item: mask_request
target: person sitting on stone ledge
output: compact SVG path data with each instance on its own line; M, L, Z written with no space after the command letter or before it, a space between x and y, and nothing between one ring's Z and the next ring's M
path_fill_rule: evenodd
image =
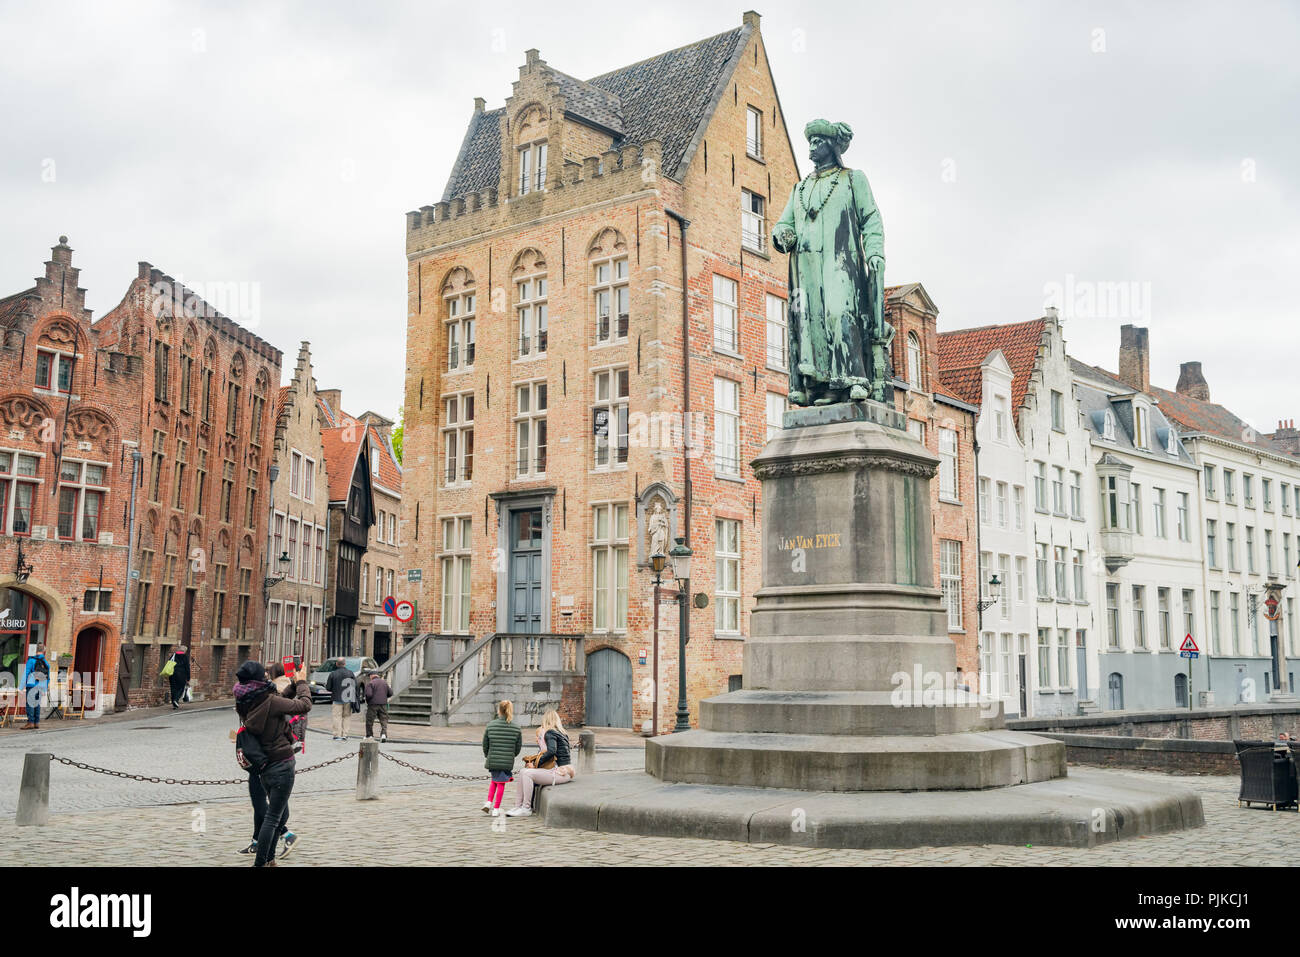
M506 813L509 818L532 815L533 794L535 787L564 784L572 781L575 775L575 769L571 762L570 744L557 711L551 709L546 711L538 731L538 745L542 750L537 755L524 758L526 767L520 774L518 780L519 805ZM553 759L555 765L550 768L546 767Z

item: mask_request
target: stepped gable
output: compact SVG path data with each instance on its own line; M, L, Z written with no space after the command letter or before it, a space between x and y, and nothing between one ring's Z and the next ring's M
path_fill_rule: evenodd
M683 175L753 27L745 25L583 81L546 66L546 70L565 101L566 111L578 119L600 127L614 135L613 149L619 150L655 139L663 143L663 174L678 180ZM485 111L478 102L442 197L443 202L497 187L500 177L502 108Z

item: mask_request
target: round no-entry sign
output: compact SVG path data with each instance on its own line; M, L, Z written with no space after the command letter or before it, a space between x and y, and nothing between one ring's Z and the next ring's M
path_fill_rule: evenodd
M396 603L393 614L399 622L404 623L411 621L414 615L414 604L409 601L403 600Z

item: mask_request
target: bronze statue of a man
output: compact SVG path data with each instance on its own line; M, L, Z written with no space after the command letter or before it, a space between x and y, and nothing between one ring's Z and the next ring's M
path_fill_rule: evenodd
M847 124L816 119L804 127L815 169L796 186L771 237L776 250L789 253L790 292L788 326L790 401L792 405L823 405L850 400L888 401L892 397L890 350L894 329L883 319L883 231L880 214L863 171L845 169L840 158L854 135Z

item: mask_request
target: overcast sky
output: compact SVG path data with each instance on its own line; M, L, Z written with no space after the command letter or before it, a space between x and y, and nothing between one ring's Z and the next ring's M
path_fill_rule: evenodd
M940 307L940 330L1039 317L1048 298L1060 296L1070 350L1083 360L1115 369L1120 324L1150 326L1154 382L1173 389L1180 361L1202 360L1212 396L1264 430L1299 414L1300 321L1295 281L1300 272L1300 5L1292 3L766 2L759 9L772 68L804 173L803 123L815 115L848 122L857 133L845 161L866 171L884 216L888 282L922 281ZM501 106L530 46L557 68L583 79L739 25L746 3L656 2L617 5L546 3L16 3L0 1L0 130L0 296L29 287L60 234L68 234L96 317L117 303L142 259L192 284L240 282L255 331L284 351L286 381L303 338L312 341L319 384L343 388L346 409L394 414L402 399L406 313L404 212L439 199L477 94ZM1105 289L1127 289L1125 298L1089 303Z

